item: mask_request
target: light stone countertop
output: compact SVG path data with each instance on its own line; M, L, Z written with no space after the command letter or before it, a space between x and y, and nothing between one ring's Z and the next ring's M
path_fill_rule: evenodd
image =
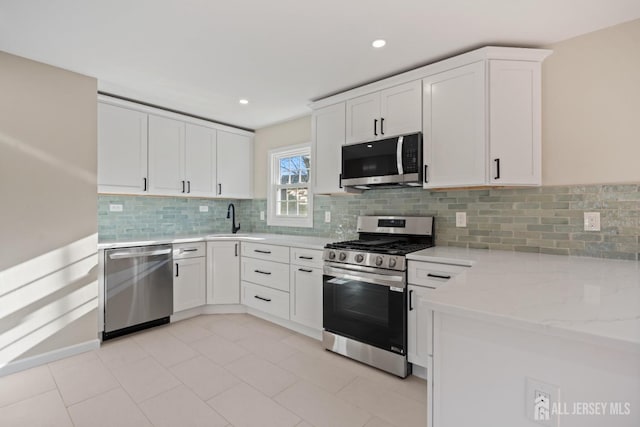
M226 234L222 233L220 234L196 235L189 235L130 240L107 241L98 243L98 250L139 246L145 246L161 244L170 244L228 240L246 242L264 243L274 245L295 247L322 250L326 244L335 240L328 237L274 234L248 233Z
M640 262L501 251L479 250L448 247L434 247L407 255L408 260L434 262L469 266L463 273L453 276L447 283L428 293L427 305L436 311L499 322L505 324L539 330L549 334L568 337L596 344L632 350L640 353Z

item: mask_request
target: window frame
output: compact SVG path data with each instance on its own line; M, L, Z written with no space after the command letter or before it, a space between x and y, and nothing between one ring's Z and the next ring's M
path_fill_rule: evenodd
M312 185L314 173L311 143L306 143L276 148L268 151L268 173L267 194L267 225L272 226L297 227L313 228L313 190ZM308 199L307 210L307 214L305 217L295 216L277 216L277 200L279 180L280 176L280 158L309 154L310 163L309 174L309 179L306 185L292 186L295 188L307 188Z

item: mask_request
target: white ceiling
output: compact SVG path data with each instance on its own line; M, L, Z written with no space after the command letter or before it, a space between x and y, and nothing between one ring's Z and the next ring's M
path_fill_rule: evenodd
M254 129L309 113L308 101L484 45L501 45L538 47L640 17L640 0L242 0L0 0L0 50L19 55L98 78L100 90L214 119L223 122ZM370 42L377 38L387 39L387 47L373 50ZM250 105L238 105L239 98L249 98Z

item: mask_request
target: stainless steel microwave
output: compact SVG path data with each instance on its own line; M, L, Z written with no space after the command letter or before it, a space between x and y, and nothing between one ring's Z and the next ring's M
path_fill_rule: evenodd
M422 133L417 133L369 142L342 146L341 186L363 190L374 188L385 188L403 186L421 186L423 177L422 168Z

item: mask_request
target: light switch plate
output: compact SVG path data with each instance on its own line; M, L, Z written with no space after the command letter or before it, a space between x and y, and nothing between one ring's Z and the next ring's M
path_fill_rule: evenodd
M456 212L456 227L466 227L467 225L467 223L466 212Z
M600 212L584 212L584 231L601 231L600 216Z
M209 211L209 207L207 206L199 206L199 212L207 212Z
M109 211L112 212L123 212L123 205L121 204L110 204L109 207Z
M260 220L263 221L265 220L265 213L264 211L260 211Z

